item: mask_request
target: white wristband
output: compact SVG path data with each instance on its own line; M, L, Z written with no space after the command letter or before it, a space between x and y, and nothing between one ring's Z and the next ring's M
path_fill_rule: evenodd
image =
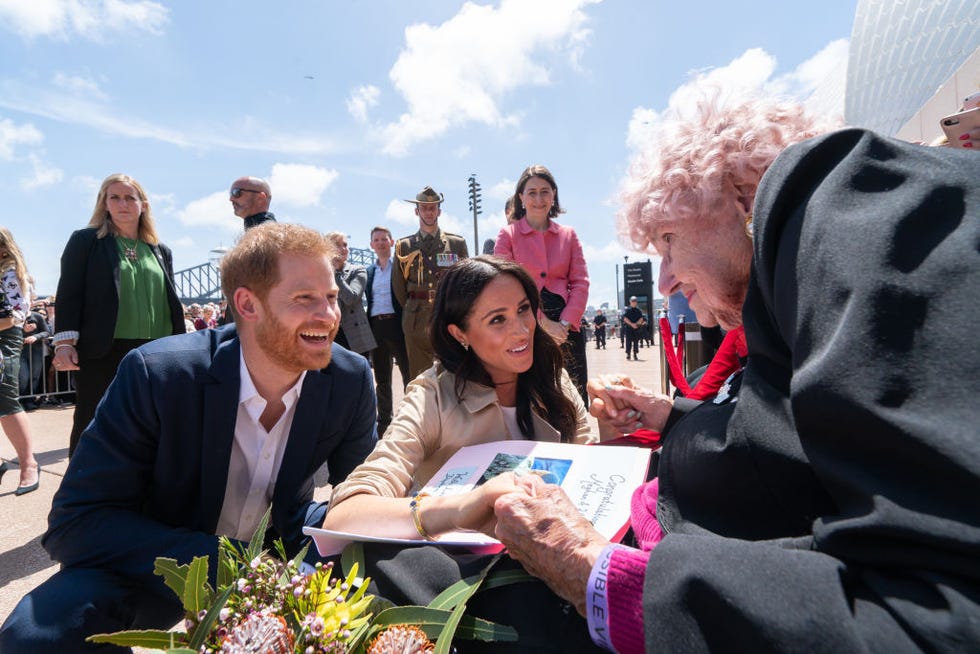
M586 597L587 609L587 622L591 638L595 644L610 651L614 651L609 630L609 609L607 595L607 577L613 552L617 549L622 549L622 545L611 543L604 548L593 567L589 577Z

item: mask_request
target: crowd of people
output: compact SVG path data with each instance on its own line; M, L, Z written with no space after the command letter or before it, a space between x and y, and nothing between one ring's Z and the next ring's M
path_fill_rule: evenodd
M980 641L980 413L974 400L980 352L963 326L980 317L975 299L980 283L980 158L967 149L928 147L825 124L794 104L764 99L725 103L707 94L690 116L668 116L659 137L630 167L618 223L625 242L661 257L658 286L663 297L683 297L703 325L727 332L704 380L674 397L638 386L627 374L587 378L582 322L590 279L576 231L562 222L557 182L545 166L528 166L514 189L513 218L492 243L493 255L468 256L465 241L437 225L444 196L427 185L414 197L419 231L396 241L385 226L370 230L377 261L369 270L348 264L346 235L278 223L268 211L271 189L257 177L237 179L229 194L246 232L221 261L222 289L232 324L188 331L174 293L170 251L157 239L145 194L135 179L113 175L103 184L90 225L69 239L58 289L54 368L79 370L72 459L55 497L42 543L62 569L23 598L0 629L2 651L100 651L84 639L93 633L171 626L181 615L180 603L152 572L155 557L216 556L219 536L245 541L271 507L271 529L292 556L302 548L304 526L431 542L447 530L475 530L502 541L508 555L499 565L525 569L535 580L490 588L468 603L470 614L517 628L517 642L457 642L458 652L972 651ZM594 435L589 414L617 444L644 430L658 448L647 481L632 493L630 532L612 543L581 515L566 491L535 476L505 473L458 496L430 496L420 490L443 463L462 446L512 438L606 446ZM366 543L363 547L376 593L396 602L425 603L489 561L440 547ZM0 254L12 319L0 337L5 356L21 348L26 269L11 235L0 230ZM38 484L29 433L16 410L0 419L19 456L22 488ZM633 297L622 319L631 360L644 317ZM313 501L313 474L325 464L334 490L328 503ZM403 369L404 400L391 406L391 362Z

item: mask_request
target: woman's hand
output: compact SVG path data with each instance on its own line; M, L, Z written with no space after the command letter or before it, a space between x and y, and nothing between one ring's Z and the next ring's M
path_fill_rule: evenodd
M74 345L68 344L59 344L54 347L56 349L52 364L55 369L60 371L79 370L78 359L78 355Z
M524 487L517 484L518 478L514 473L507 472L496 476L465 494L456 497L461 501L456 515L454 528L481 532L491 537L495 537L496 519L494 512L494 504L498 498L509 493L525 493Z
M540 326L559 346L565 343L568 337L568 329L559 322L554 321L542 315L539 321Z
M517 479L522 491L503 495L496 501L495 508L497 526L494 535L505 544L511 557L522 563L529 573L542 580L558 595L575 605L580 614L585 615L587 582L590 572L601 551L608 543L581 514L564 491L558 486L546 483L534 475L526 475Z
M656 431L662 431L673 405L673 401L669 396L658 394L643 388L635 386L630 378L621 376L608 376L604 375L589 381L587 385L587 391L590 398L589 410L591 415L621 433L630 433L644 427Z

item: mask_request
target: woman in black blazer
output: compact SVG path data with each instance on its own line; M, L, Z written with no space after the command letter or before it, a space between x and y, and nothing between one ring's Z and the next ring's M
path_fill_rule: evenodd
M74 452L81 434L93 417L98 403L111 382L124 355L139 345L166 335L184 333L183 310L175 290L171 250L159 242L146 193L138 182L127 175L117 174L107 177L102 183L89 226L72 234L63 252L56 304L59 331L54 336L55 355L52 363L57 370L76 370L76 406L68 456Z

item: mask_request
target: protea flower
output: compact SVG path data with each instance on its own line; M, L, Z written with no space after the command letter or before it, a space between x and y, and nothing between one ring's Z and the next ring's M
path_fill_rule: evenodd
M291 654L293 650L294 638L285 620L280 616L259 613L249 616L239 625L229 632L222 642L222 647L221 651L230 654Z
M395 625L385 630L372 640L366 654L426 654L434 651L434 644L429 641L424 631L415 626L407 625Z

